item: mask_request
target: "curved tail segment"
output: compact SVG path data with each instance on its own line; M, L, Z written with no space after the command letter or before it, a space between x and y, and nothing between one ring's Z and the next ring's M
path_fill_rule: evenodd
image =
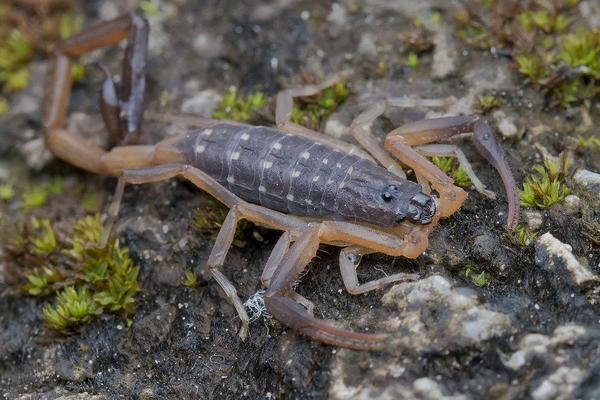
M485 121L481 120L475 123L473 132L473 141L478 151L498 172L503 182L508 201L507 230L514 230L518 224L520 211L520 205L518 191L515 181L507 161L506 153L498 142L489 125Z

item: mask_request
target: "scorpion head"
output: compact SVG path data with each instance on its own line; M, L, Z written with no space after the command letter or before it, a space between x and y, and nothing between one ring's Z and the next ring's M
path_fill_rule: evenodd
M436 204L433 198L420 190L420 186L415 184L410 186L405 184L401 191L396 184L390 184L385 187L380 196L383 203L387 205L394 212L395 218L395 224L398 224L405 220L420 224L430 224L436 211Z

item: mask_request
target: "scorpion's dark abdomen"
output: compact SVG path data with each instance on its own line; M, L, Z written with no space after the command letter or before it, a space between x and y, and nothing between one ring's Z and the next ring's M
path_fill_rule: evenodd
M190 132L178 144L188 163L207 173L244 200L264 206L271 209L302 216L327 216L353 220L352 212L346 212L336 199L338 192L357 170L371 179L389 179L389 173L372 162L354 155L341 152L299 136L289 135L275 129L263 127L220 124L215 126Z

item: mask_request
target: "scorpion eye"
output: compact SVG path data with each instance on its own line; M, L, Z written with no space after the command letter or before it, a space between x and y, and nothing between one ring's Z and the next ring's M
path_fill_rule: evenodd
M398 189L396 185L390 184L392 185L388 185L387 188L387 190L392 191L397 191Z
M389 202L394 198L392 194L386 192L382 194L381 197L385 202Z

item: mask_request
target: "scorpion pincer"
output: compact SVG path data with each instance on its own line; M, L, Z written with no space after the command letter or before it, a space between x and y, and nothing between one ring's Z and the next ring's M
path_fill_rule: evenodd
M427 247L429 234L441 218L447 218L459 209L467 194L425 157L435 155L456 156L478 191L491 198L495 196L477 178L462 151L453 144L431 144L446 141L459 134L473 133L479 150L501 174L509 200L508 227L512 230L518 219L518 204L514 182L504 154L486 122L475 116L442 117L408 124L389 132L383 148L370 132L371 123L391 106L399 106L393 99L378 100L356 118L349 129L363 149L290 122L294 97L314 95L340 79L340 74L318 85L288 89L279 93L276 100L276 129L194 117L197 129L154 145L135 145L141 131L148 32L148 24L143 16L129 14L93 27L61 42L55 51L47 89L44 133L47 145L56 156L89 172L118 177L116 193L108 209L109 221L116 219L125 184L140 184L181 177L217 199L230 208L205 267L234 305L241 320L240 338L245 339L248 333L249 318L234 286L221 271L239 220L245 219L265 227L283 231L266 263L260 280L265 287L264 302L272 316L292 328L323 342L350 348L367 350L383 348L386 335L359 333L336 327L313 316L313 303L293 291L293 285L323 243L341 247L340 267L345 288L352 294L364 293L394 282L417 279L417 274L398 273L364 283L358 281L356 271L361 255L377 252L416 259ZM65 129L70 95L72 60L83 54L128 38L121 87L117 88L107 67L101 93L101 112L112 141L120 145L106 150ZM414 171L419 183L408 181L398 160ZM438 196L430 195L431 188Z

